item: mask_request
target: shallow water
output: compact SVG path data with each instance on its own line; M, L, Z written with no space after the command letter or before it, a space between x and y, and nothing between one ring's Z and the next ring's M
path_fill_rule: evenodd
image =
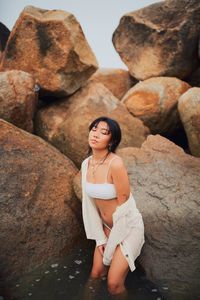
M138 268L133 272L129 272L125 284L127 288L127 294L119 296L112 296L108 293L106 279L94 280L88 278L91 269L93 250L85 247L78 247L72 254L60 259L43 265L30 273L25 275L18 280L7 283L6 286L1 283L1 287L0 300L66 300L132 300L147 300L190 299L184 296L185 292L183 288L173 292L164 283L157 286L146 278L145 274Z

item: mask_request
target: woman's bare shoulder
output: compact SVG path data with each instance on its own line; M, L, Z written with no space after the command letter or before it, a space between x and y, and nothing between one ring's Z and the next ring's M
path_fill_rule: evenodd
M123 167L124 165L124 163L122 157L118 156L120 155L114 154L112 158L110 159L113 159L111 166L112 164L112 167L116 168L114 167Z

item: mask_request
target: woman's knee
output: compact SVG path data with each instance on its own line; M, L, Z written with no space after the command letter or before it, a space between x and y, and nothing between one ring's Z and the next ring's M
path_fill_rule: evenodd
M97 268L93 267L91 271L90 276L92 278L101 278L106 275L106 270L103 268Z
M108 285L108 289L110 294L117 294L123 292L125 289L124 283L119 280L114 279L112 278L108 278L107 285Z

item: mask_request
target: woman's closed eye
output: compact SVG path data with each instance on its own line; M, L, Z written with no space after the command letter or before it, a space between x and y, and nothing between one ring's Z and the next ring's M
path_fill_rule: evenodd
M100 134L101 133L105 135L109 134L109 132L104 131L103 133L101 130ZM96 131L96 129L92 129L92 131Z

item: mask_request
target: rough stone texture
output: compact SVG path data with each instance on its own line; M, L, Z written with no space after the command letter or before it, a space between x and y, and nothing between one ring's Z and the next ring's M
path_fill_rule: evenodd
M144 126L142 121L132 116L131 115L126 108L103 84L95 82L89 82L89 83L74 94L74 95L55 104L42 108L37 112L35 120L35 133L54 145L56 147L63 153L65 154L79 166L84 158L86 157L88 148L88 127L93 120L101 116L107 116L112 118L119 122L122 132L123 137L119 147L131 146L140 147L149 133L149 129L145 126Z
M35 76L41 88L40 95L42 97L49 95L59 97L73 93L84 84L87 80L97 69L97 61L86 40L80 25L72 14L61 10L45 10L31 6L27 6L20 15L10 35L2 61L1 69L5 70L12 69L18 69L29 72Z
M127 66L131 75L139 80L143 80L151 77L162 76L177 77L181 79L187 76L198 67L199 63L198 52L198 46L200 23L200 0L195 0L191 1L185 0L169 0L153 4L142 9L126 14L121 18L120 23L113 35L113 43L122 60Z
M76 175L73 180L73 188L76 195L78 199L82 201L82 194L81 179L81 169Z
M170 283L174 280L186 282L190 285L191 292L199 285L200 269L199 260L200 262L200 220L199 216L200 210L200 159L194 157L185 153L182 149L166 139L158 135L149 135L147 139L143 144L141 149L131 148L120 149L118 154L122 156L127 167L133 194L144 219L146 240L140 261L150 279L155 280L165 280Z
M69 252L83 233L82 226L80 225L81 217L81 213L80 203L73 192L72 179L78 171L74 164L65 156L52 146L47 143L40 138L30 134L1 119L0 124L0 226L0 243L1 247L0 256L0 264L1 274L4 279L17 276L29 271L52 258L58 257Z
M9 122L14 124L14 125L23 129L32 133L33 129L33 123L32 119L33 119L36 108L38 102L37 97L35 90L35 81L32 75L22 71L14 70L12 71L0 72L0 118L4 119Z
M120 100L125 94L133 85L137 83L137 80L130 76L129 72L125 70L121 69L114 69L100 68L92 75L90 79L97 82L101 82L104 86L112 92L114 96Z
M143 121L145 125L149 127L152 133L171 133L181 126L180 121L179 114L177 108L178 98L186 91L190 88L190 85L176 78L166 77L158 77L156 78L151 78L137 84L128 91L123 98L122 101L126 106L129 112L134 116L139 118Z
M195 156L200 157L200 88L196 87L190 89L179 98L178 103L178 109L188 140L189 146L191 153Z

